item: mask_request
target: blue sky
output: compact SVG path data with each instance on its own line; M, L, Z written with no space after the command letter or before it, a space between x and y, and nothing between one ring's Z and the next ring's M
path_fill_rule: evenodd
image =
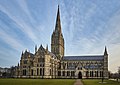
M26 50L27 48L30 52L34 53L34 48L36 44L39 47L42 43L45 48L48 43L49 49L50 50L51 39L51 35L55 27L57 8L58 2L60 6L60 8L61 22L63 35L65 40L65 55L88 55L99 54L103 54L105 45L106 45L108 50L109 56L109 70L113 72L117 71L118 66L120 66L120 13L120 0L58 0L60 1L54 0L4 0L0 0L0 66L3 67L8 67L16 65L19 61L21 56L21 52Z

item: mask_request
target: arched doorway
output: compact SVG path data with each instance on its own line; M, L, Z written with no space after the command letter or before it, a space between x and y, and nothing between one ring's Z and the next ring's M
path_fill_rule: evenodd
M82 73L80 71L78 74L78 78L81 79L82 79Z

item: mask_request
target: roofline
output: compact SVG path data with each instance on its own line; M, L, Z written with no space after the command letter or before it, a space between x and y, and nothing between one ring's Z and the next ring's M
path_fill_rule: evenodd
M64 61L102 61L102 59L97 59L99 60L61 60Z
M72 55L74 56L69 55L71 56L62 56L65 57L83 57L83 56L87 57L91 56L89 57L94 56L105 56L103 55L79 55L81 56L77 55L79 56L75 55L76 56Z

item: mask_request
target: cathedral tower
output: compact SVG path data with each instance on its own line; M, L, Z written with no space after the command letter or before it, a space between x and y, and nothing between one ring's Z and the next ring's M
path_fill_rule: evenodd
M64 56L64 40L61 29L60 17L59 6L58 4L57 18L56 21L55 30L53 32L51 39L51 52L55 54L59 60L60 59Z

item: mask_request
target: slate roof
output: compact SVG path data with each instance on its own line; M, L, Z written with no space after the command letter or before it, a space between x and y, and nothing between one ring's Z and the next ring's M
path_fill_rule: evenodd
M92 60L93 61L98 61L96 60L101 61L102 61L104 57L104 55L92 55L94 56L91 55L89 56L64 56L62 60L65 61L80 61L78 60L84 61L88 61Z
M56 58L57 58L52 52L48 51L48 53L49 53L51 57Z

